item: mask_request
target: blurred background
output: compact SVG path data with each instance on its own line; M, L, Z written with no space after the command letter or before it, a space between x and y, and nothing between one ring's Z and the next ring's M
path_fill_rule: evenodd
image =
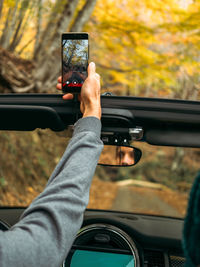
M56 88L57 78L61 72L61 32L88 32L90 36L90 60L96 62L97 70L102 78L102 93L108 91L119 95L200 100L200 92L200 1L195 0L50 0L0 0L0 93L57 93ZM98 167L92 184L89 208L109 209L169 216L183 217L186 211L188 195L194 179L199 169L200 156L199 149L159 147L141 143L134 144L142 149L143 155L141 160L135 167L121 168ZM58 162L67 145L67 140L50 131L40 129L33 132L10 132L6 131L0 133L0 206L24 206L29 204L43 189L53 169Z
M59 0L0 0L0 86L0 92L35 92L50 93L55 92L56 79L61 72L61 32L87 31L90 36L90 60L95 61L97 65L97 71L102 75L102 92L110 91L118 95L127 95L151 97L161 97L199 100L200 78L199 74L200 66L200 31L199 24L200 0L140 0Z

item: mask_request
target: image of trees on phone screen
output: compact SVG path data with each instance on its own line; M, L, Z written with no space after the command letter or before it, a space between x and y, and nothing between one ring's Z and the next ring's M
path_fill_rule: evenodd
M74 39L76 40L64 40L62 41L63 49L63 63L62 61L63 66L62 67L63 71L62 75L63 79L63 91L66 92L70 92L77 91L77 89L81 89L83 83L87 76L88 56L88 40L80 40Z

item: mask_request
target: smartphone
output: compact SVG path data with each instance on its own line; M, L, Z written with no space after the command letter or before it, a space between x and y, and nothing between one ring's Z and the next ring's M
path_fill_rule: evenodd
M63 33L62 36L62 91L65 93L80 93L82 85L87 77L87 72L89 53L89 37L88 33L79 33Z

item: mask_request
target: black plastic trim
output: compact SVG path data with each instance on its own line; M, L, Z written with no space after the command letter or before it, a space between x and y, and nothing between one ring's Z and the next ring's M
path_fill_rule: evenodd
M142 128L144 132L144 137L142 141L155 145L183 146L192 147L200 147L200 101L193 101L165 99L130 97L110 96L101 96L102 110L102 131L109 131L117 133L128 133L129 128L133 128L138 126ZM33 130L36 128L49 128L55 131L61 131L69 125L74 124L77 118L76 114L81 117L79 106L72 100L63 101L62 95L36 94L6 94L0 96L0 130Z

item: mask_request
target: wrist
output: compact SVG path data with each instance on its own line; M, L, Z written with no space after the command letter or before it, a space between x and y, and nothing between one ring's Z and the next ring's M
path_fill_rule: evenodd
M100 121L101 117L101 108L95 108L93 109L85 110L83 114L83 117L92 117L90 116L98 118Z

